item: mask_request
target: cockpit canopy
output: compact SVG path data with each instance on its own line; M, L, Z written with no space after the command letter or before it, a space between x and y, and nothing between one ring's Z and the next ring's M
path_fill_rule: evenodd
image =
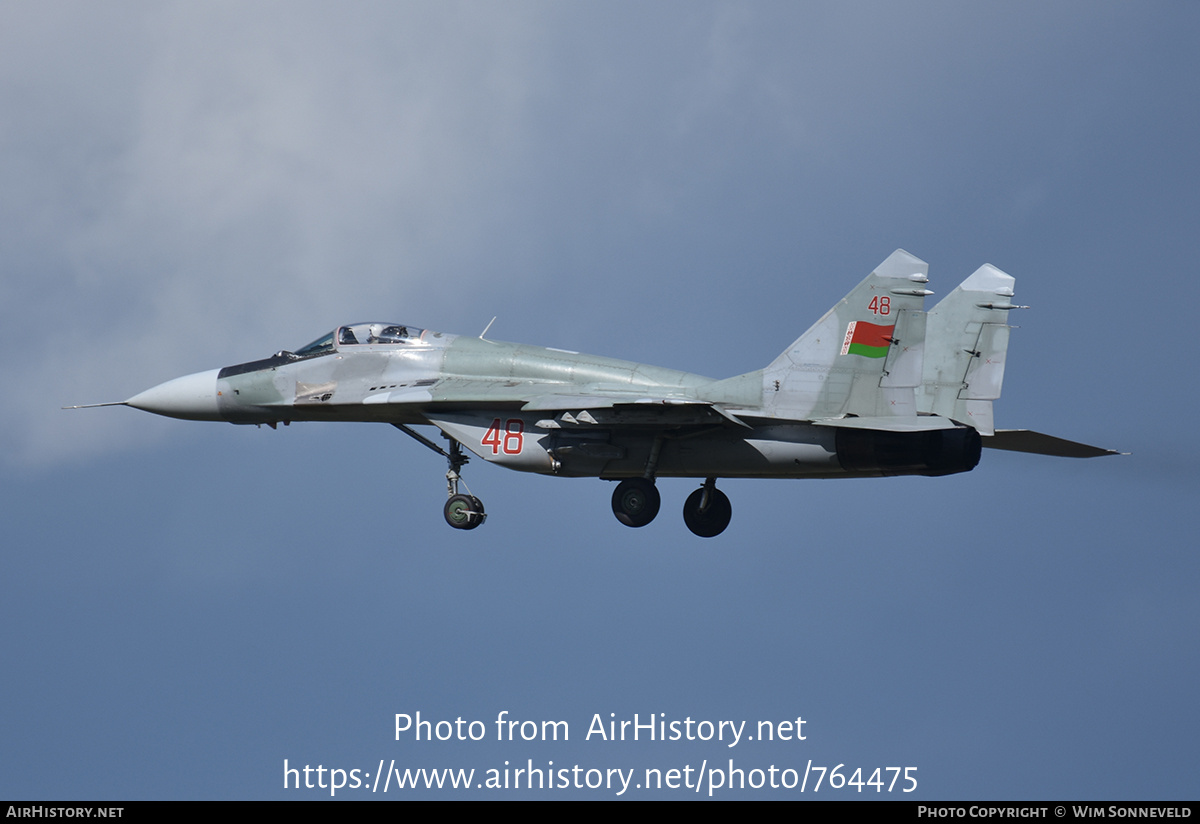
M296 351L294 355L300 358L305 358L327 353L348 346L384 345L388 346L409 345L420 342L426 334L426 330L402 324L381 322L373 322L345 325Z

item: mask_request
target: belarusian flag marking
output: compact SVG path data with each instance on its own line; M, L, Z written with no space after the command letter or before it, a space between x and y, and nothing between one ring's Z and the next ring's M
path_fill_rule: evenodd
M882 326L863 321L851 321L848 325L841 352L842 355L853 354L873 358L885 357L891 342L894 326Z

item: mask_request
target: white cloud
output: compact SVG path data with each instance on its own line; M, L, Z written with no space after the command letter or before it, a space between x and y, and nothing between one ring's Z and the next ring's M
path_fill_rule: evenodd
M7 458L23 462L98 448L135 430L134 416L108 416L88 429L46 411L62 402L114 400L181 372L262 355L270 346L297 346L342 318L405 305L405 296L437 283L484 222L474 210L495 200L494 188L506 175L528 83L525 51L539 24L529 16L504 7L375 6L347 12L324 5L189 4L137 7L132 20L91 12L84 21L64 21L61 7L29 12L9 33L5 111L20 113L3 132L6 236L15 252L4 272L2 317L17 347L8 346L5 372L22 387L21 400L6 410ZM470 270L455 274L461 288L471 288Z

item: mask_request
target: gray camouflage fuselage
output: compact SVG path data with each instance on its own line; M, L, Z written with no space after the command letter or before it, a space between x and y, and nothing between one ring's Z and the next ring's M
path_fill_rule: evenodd
M618 478L643 476L659 442L653 474L668 477L774 477L809 478L913 473L942 475L947 467L932 467L918 455L883 467L846 446L845 440L881 437L777 417L764 403L764 370L722 380L649 365L546 348L427 332L401 343L334 345L327 351L303 358L287 353L219 370L215 380L217 402L214 418L240 424L289 424L295 421L351 421L435 425L485 459L518 470L549 474ZM918 433L904 436L913 439L932 437Z
M216 377L216 419L242 424L287 424L297 421L350 421L437 425L485 459L520 470L572 476L628 477L642 475L657 436L665 432L656 475L690 477L724 476L825 477L846 472L837 464L833 430L795 422L759 421L751 432L710 411L714 402L750 411L762 405L762 371L720 381L677 370L547 348L426 332L422 339L400 344L340 346L319 355L299 360L287 354L222 369ZM497 417L506 435L521 420L522 449L490 449L481 442ZM559 397L575 399L575 409L540 411L523 407L562 404ZM674 440L668 434L682 428L689 437ZM530 402L531 396L554 401ZM597 398L610 405L598 409Z
M695 534L712 537L729 521L729 500L714 487L719 477L813 478L951 474L973 470L984 447L1085 458L1114 452L1026 431L993 429L992 403L1000 394L1008 342L1014 278L985 264L927 312L927 264L898 249L765 368L721 380L676 370L562 350L448 335L392 323L347 324L295 352L178 378L119 403L177 418L275 426L300 421L389 422L449 458L447 518L452 526L469 529L483 522L482 502L457 492L463 447L491 462L530 473L624 479L613 496L614 515L629 526L645 526L658 511L656 476L705 478L705 485L685 503L685 520ZM450 440L449 452L408 428L412 425L434 425Z

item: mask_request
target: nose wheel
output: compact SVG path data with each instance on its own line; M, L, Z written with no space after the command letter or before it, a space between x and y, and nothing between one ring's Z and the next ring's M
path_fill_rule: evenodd
M452 527L466 530L473 529L482 524L486 517L482 503L479 499L473 496L461 494L453 494L448 499L444 508L445 521Z
M715 486L715 478L708 478L700 489L696 490L686 499L683 510L684 521L689 530L699 537L714 537L724 531L730 522L732 514L732 508L728 497Z
M449 465L446 476L448 499L444 507L444 516L447 523L456 529L471 530L482 524L486 518L482 502L476 496L459 493L460 475L458 470L469 461L469 457L463 453L461 445L456 439L450 439L450 450L446 455Z

